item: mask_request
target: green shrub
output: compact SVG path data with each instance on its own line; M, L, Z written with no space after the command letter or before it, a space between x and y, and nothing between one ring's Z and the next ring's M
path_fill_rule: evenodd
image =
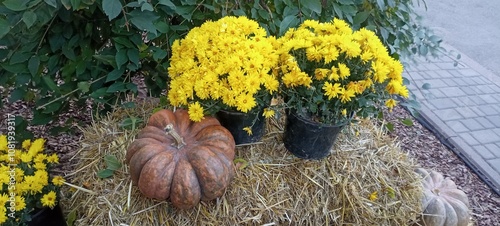
M441 40L417 22L412 0L290 0L258 1L242 0L238 1L206 0L63 0L2 0L0 5L0 86L10 87L1 97L7 96L10 103L20 100L35 103L34 118L30 123L22 122L23 118L18 118L19 130L24 131L27 124L39 125L47 124L69 108L70 102L83 106L89 98L101 110L108 110L120 103L125 95L129 93L137 94L137 85L132 82L132 78L139 75L144 76L150 95L157 96L166 88L168 63L171 42L182 37L192 28L200 25L207 20L215 20L227 15L244 15L257 21L272 35L278 36L306 19L316 19L327 22L336 16L350 22L353 28L365 27L375 31L389 48L392 55L406 62L415 54L425 55L436 54Z

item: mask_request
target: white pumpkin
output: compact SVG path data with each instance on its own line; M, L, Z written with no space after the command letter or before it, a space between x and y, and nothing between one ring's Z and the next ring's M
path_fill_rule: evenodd
M467 226L470 220L469 205L468 197L463 191L458 189L455 183L449 178L445 178L442 174L435 171L428 171L422 168L420 168L415 171L423 178L422 184L424 193L422 203L423 214L421 220L421 224L428 226Z

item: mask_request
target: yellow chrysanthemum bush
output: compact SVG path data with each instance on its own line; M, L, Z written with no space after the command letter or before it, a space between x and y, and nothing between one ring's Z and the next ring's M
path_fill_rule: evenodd
M46 207L53 208L57 203L60 186L64 183L64 179L60 176L52 176L49 172L52 167L59 163L59 159L57 154L49 154L44 153L44 148L45 140L40 138L33 141L29 140L22 141L22 147L18 148L15 142L9 141L7 136L0 134L0 186L1 190L0 195L0 225L24 225L31 219L30 215L37 209L41 209Z
M285 101L285 106L302 116L319 122L337 125L344 124L350 121L353 113L360 117L367 117L377 114L384 107L391 109L397 104L396 95L408 97L408 91L403 82L402 73L404 68L400 62L389 55L387 50L374 32L363 28L355 32L344 20L335 19L326 23L311 20L307 20L296 29L292 28L277 40L279 44L279 66L272 73L280 79L280 93Z
M229 110L247 113L254 111L260 111L268 106L272 97L278 90L279 85L278 80L270 71L277 65L278 57L274 46L276 39L272 37L268 38L265 30L256 22L245 17L226 16L216 21L207 21L199 27L193 28L183 39L174 41L172 48L172 55L168 72L171 79L168 91L168 99L171 105L187 108L191 119L198 122L206 115L212 115L221 110ZM269 110L265 110L266 116L272 115Z

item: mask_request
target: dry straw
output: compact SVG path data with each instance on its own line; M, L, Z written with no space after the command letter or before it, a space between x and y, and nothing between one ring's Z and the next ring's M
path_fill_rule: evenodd
M122 120L132 115L147 121L155 105L145 102L132 111L120 110L100 119L83 129L84 136L81 142L81 148L74 156L78 162L75 171L68 176L70 182L75 187L66 187L61 205L68 212L76 209L77 219L74 225L110 225L114 226L131 225L400 225L411 224L421 211L420 207L421 189L419 176L413 172L416 165L406 154L402 152L396 142L384 135L381 129L368 121L347 127L339 137L331 155L320 161L301 160L288 153L281 141L283 122L272 120L268 121L267 133L261 142L257 144L237 147L236 154L237 174L223 197L211 202L203 202L191 210L177 210L167 201L157 201L144 198L131 182L127 165L123 165L111 178L101 179L96 176L98 171L105 168L104 155L111 154L123 160L128 146L132 141L140 128L133 131L124 130L119 126Z

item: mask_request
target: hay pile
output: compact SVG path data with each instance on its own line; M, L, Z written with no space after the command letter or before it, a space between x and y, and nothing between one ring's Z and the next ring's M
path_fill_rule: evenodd
M127 165L123 165L110 179L99 179L96 174L100 170L106 168L103 157L110 153L123 160L128 146L142 126L134 131L123 130L119 125L124 118L134 115L147 121L155 104L145 103L133 111L120 110L102 119L83 129L84 137L81 143L81 148L75 156L79 161L77 169L68 176L68 182L82 188L76 189L67 187L63 192L64 198L61 204L67 212L76 210L78 216L75 225L253 225L401 225L410 224L420 213L420 198L422 193L419 176L413 172L415 164L406 154L402 153L394 141L383 135L380 129L367 121L346 128L338 138L333 153L327 158L320 161L301 160L288 153L281 142L281 138L283 123L272 120L268 122L267 132L262 143L237 147L236 154L238 168L235 178L222 198L209 202L205 202L190 210L178 210L172 207L168 201L155 201L142 197L136 186L132 186Z

